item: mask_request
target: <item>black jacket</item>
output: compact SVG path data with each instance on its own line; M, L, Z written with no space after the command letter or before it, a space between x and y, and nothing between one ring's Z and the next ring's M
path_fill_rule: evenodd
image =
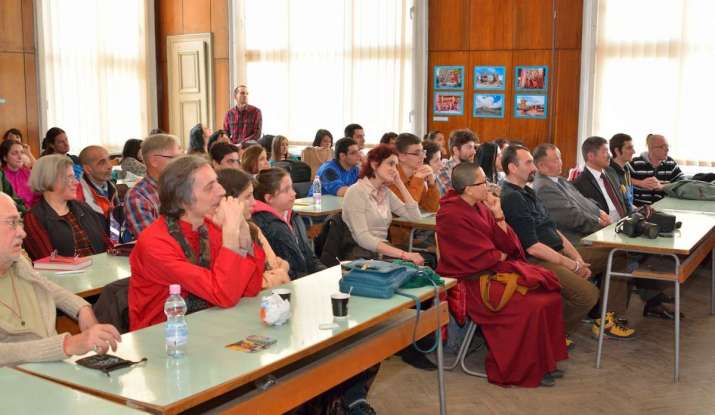
M253 212L252 219L259 227L277 256L287 261L290 265L289 275L292 280L325 269L325 265L318 260L309 244L306 229L302 219L293 211L291 221L292 231L287 223L270 211Z
M610 214L608 204L605 198L607 195L603 194L599 185L592 173L585 167L583 171L573 183L582 195L595 201L601 210ZM613 175L608 173L607 171L604 171L617 197L627 213L629 208L620 184L613 181Z

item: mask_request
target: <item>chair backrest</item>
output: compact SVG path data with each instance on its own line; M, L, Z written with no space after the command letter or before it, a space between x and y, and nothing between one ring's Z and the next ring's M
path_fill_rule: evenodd
M314 147L310 146L303 149L301 156L301 159L310 166L311 172L311 177L314 177L320 165L329 160L333 157L333 153L330 148L318 147Z
M293 188L296 193L296 198L303 198L308 196L308 193L310 188L312 184L312 182L301 182L295 183L294 181L293 186Z
M307 182L312 182L312 177L310 174L310 167L305 163L301 161L289 160L281 160L273 162L273 167L281 168L287 171L290 175L291 179L294 183Z

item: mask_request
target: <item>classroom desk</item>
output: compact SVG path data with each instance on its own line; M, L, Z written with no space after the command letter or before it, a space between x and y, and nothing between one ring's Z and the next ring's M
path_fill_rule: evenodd
M118 370L109 376L72 364L78 357L61 362L25 364L20 366L21 370L121 403L128 404L156 413L175 413L203 404L212 399L249 387L253 381L289 368L300 363L305 366L287 374L306 373L295 380L282 381L266 391L247 396L249 409L267 408L264 413L282 413L379 362L410 344L415 323L413 300L397 295L387 300L358 297L351 297L348 318L337 322L338 328L321 330L319 324L333 322L330 295L338 290L341 269L337 266L286 284L292 291L293 317L282 327L266 327L259 319L260 297L242 299L238 306L228 309L212 308L187 316L190 336L186 356L180 360L167 357L164 348L164 325L160 324L124 335L117 354L130 360L149 359L145 365ZM226 349L224 346L242 339L252 334L271 336L278 342L269 349L252 354ZM443 301L439 306L422 311L417 333L419 338L435 330L438 317L440 326L448 322L447 304ZM425 300L434 297L433 287L408 290ZM287 386L291 392L276 399L274 395ZM447 278L449 288L456 282ZM438 370L439 378L443 381L443 372ZM441 358L441 346L437 355Z
M630 238L622 234L615 233L615 223L583 239L585 242L589 242L595 247L610 248L604 284L601 321L605 321L610 280L612 276L653 279L673 282L675 291L674 354L674 383L679 380L680 284L686 281L708 255L712 252L711 314L715 314L715 216L705 213L665 210L666 213L676 214L677 220L682 221L682 228L671 238L659 237L655 239L649 239L644 237ZM630 273L612 271L613 255L619 251L662 255L673 258L674 267L672 272L641 267ZM602 324L599 335L596 362L596 367L600 368L604 329Z
M0 391L2 391L2 399L0 403L0 412L11 414L45 414L62 415L91 414L102 415L125 414L137 414L142 412L61 385L9 368L0 368Z
M392 224L411 229L410 230L408 244L408 252L411 252L413 248L414 234L417 229L428 230L434 231L436 228L436 213L423 213L421 219L417 221L412 221L406 218L400 217L396 217L392 219Z
M715 201L708 201L690 200L667 197L653 204L653 207L660 211L665 209L677 211L685 211L706 213L711 214L715 214Z
M56 271L39 271L40 274L48 279L73 293L85 298L97 295L100 293L103 287L117 280L129 277L131 273L128 257L122 257L109 255L105 253L92 255L92 265L79 274L56 275Z
M306 217L311 225L313 224L313 217L320 217L327 216L342 212L343 197L328 195L322 195L320 208L316 207L313 202L313 198L311 197L300 198L295 200L293 209L298 215Z

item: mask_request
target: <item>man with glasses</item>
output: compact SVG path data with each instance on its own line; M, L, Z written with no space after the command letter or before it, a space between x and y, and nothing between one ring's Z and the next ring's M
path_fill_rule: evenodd
M470 129L459 129L451 132L449 139L449 150L451 155L450 159L443 161L443 168L439 171L437 184L440 192L443 195L452 189L451 178L452 169L461 162L473 162L479 141L476 135Z
M158 218L160 205L158 193L158 181L161 174L169 162L183 153L175 136L164 134L155 134L146 138L142 144L142 155L147 171L145 177L140 181L127 193L124 211L128 229L135 238Z
M502 168L507 175L501 190L501 206L507 222L517 234L530 262L537 264L554 272L560 281L565 325L567 335L574 332L582 320L596 303L599 296L598 289L587 280L591 275L590 264L586 263L580 254L566 237L558 230L547 209L534 191L526 184L533 181L537 170L530 152L525 146L511 144L502 152Z
M351 138L346 137L339 140L335 144L335 148L334 159L328 161L322 164L318 169L316 174L320 179L322 187L322 195L328 195L343 196L349 187L358 181L359 165L362 157L357 142ZM312 196L312 186L309 191L308 196Z
M668 156L669 150L669 146L665 137L660 134L649 134L646 139L648 151L632 159L628 165L634 187L634 202L635 206L649 205L662 199L665 195L662 189L664 183L673 182L683 179L684 175L675 160Z

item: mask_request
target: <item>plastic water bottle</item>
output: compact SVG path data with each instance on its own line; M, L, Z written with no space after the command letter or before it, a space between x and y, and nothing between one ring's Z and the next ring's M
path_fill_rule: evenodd
M188 327L184 316L187 311L187 304L181 296L181 286L178 284L172 284L169 289L170 295L166 301L164 307L164 312L167 317L165 328L165 342L167 355L174 358L180 358L185 354L188 341Z
M315 206L319 208L321 206L322 186L319 176L316 175L312 185L313 201Z

